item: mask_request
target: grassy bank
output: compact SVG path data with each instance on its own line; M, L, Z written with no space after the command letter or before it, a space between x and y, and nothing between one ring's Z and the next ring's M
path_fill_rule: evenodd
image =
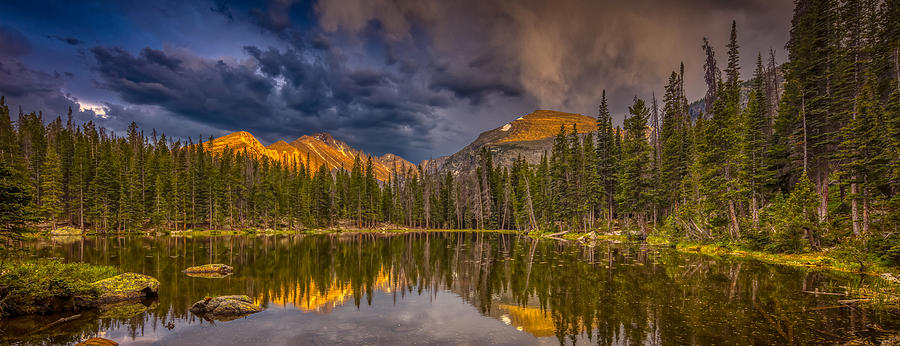
M879 308L894 309L900 309L900 281L893 275L897 268L889 268L873 262L861 262L857 260L844 258L829 250L813 252L790 254L780 254L749 250L726 244L703 244L679 243L675 247L678 251L686 253L696 253L715 257L732 256L755 259L766 263L807 268L811 270L829 270L863 274L869 276L864 280L850 284L846 289L845 293L848 299L841 301L847 304L859 303Z
M696 253L714 256L736 256L756 259L767 263L811 268L815 268L855 273L863 273L873 275L879 275L885 273L891 273L891 270L876 263L868 262L860 262L836 256L830 251L822 251L790 254L786 253L772 253L743 249L738 246L730 244L710 244L688 243L679 243L674 247L681 252Z
M271 229L222 230L196 230L174 231L163 231L157 232L171 236L199 237L216 236L243 235L281 235L304 234L352 234L363 233L367 234L376 233L389 233L393 234L431 232L469 233L473 232L478 233L516 233L516 231L504 230L451 229L427 229L405 228L359 228L345 229L326 228L322 229L275 230Z
M70 310L77 308L86 307L99 296L100 292L96 286L90 284L95 281L115 276L119 271L113 267L92 265L80 263L63 263L57 260L18 261L6 259L0 263L0 316L8 316L41 313Z

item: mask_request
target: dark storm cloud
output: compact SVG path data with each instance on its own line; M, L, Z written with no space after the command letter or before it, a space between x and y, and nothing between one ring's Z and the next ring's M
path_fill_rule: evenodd
M13 28L0 25L0 56L18 57L30 53L32 48L27 38L20 32Z
M290 9L294 2L294 0L270 0L268 6L263 8L254 8L251 12L259 25L263 27L276 32L280 32L288 28L291 23L290 16Z
M137 56L118 48L97 47L90 49L97 64L95 68L102 86L119 94L125 102L142 105L158 105L174 113L193 120L228 128L237 128L258 118L266 119L272 114L266 100L273 87L271 81L255 73L255 66L251 64L227 63L221 60L205 59L187 52L175 51L163 51L145 48Z
M223 3L217 3L212 7L209 9L213 12L221 15L228 19L229 21L230 22L234 20L234 17L230 9L227 4Z
M31 45L27 38L15 29L0 26L0 95L5 96L7 104L11 105L14 112L19 109L26 113L35 112L44 112L47 119L53 118L55 114L65 111L71 107L76 114L90 117L94 115L93 111L80 112L80 107L71 95L66 94L62 91L63 83L62 76L57 73L52 74L32 69L22 63L21 57L31 52Z
M512 96L519 96L518 90L535 98L539 107L581 112L592 112L602 89L609 89L614 110L622 113L634 94L649 98L650 91L661 90L667 76L682 61L686 62L689 96L696 98L702 94L700 39L708 35L717 47L724 46L732 20L737 20L745 72L749 70L757 52L782 47L786 41L792 2L785 0L718 1L714 0L661 1L637 0L624 2L583 0L535 1L462 1L374 0L358 1L322 0L315 4L321 25L327 31L361 36L373 22L383 29L383 39L388 42L403 42L426 35L432 57L449 60L449 66L469 68L434 75L432 87L446 87L459 97L478 101L483 92ZM482 68L467 61L475 61L480 57L503 64L488 64ZM485 75L494 77L479 81Z
M121 131L131 121L177 136L218 135L237 130L249 130L266 143L326 130L353 146L377 154L391 151L414 161L454 152L484 132L542 107L594 115L601 90L607 89L612 109L620 120L635 94L646 99L654 90L659 95L669 73L685 61L689 99L703 96L701 37L708 36L722 60L731 20L737 20L744 72L750 71L757 52L775 48L783 61L792 5L791 0L686 0L682 1L506 0L493 1L381 0L244 1L204 0L197 2L162 0L154 2L92 2L75 6L63 1L31 2L0 2L0 61L0 92L29 109L62 112L69 106L86 109L83 116ZM100 47L87 48L85 42L100 42ZM100 109L104 114L101 118L87 108Z
M73 37L69 37L57 35L48 35L48 38L54 39L72 46L78 46L84 44L85 42L79 39Z
M376 153L393 152L415 157L430 149L428 134L436 127L431 103L447 104L439 94L426 88L411 88L395 73L367 68L349 68L341 56L320 42L322 38L309 38L283 49L248 46L243 48L249 58L241 61L214 60L197 56L185 51L158 50L146 48L135 54L117 48L97 47L91 50L96 65L95 70L103 87L116 93L129 104L158 107L174 116L215 129L250 131L268 142L283 139L289 140L313 132L328 131L351 144ZM114 109L109 112L124 117L131 113Z
M377 70L364 67L351 68L344 57L334 50L328 49L331 45L322 43L323 38L318 37L305 40L295 39L291 48L282 50L270 48L264 50L253 46L245 47L245 51L256 60L263 74L281 83L277 96L284 109L278 113L289 115L293 121L313 128L305 129L307 133L311 130L323 130L332 132L352 145L360 145L376 153L393 152L410 155L422 155L422 150L428 149L428 137L436 125L431 102L438 102L439 96L425 88L415 86L390 69ZM396 141L384 141L391 137ZM300 128L293 131L304 131Z
M432 90L447 90L453 93L457 98L471 101L474 104L479 105L488 95L497 95L507 97L518 97L524 92L520 83L509 74L501 74L496 72L503 70L499 67L483 66L476 62L460 69L451 63L440 67L434 68L429 86Z

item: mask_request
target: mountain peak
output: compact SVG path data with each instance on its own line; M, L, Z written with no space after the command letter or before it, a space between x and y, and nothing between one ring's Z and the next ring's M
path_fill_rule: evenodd
M325 132L302 136L289 143L282 139L264 147L251 133L244 131L238 131L212 140L203 146L214 152L221 152L228 149L260 157L267 157L275 161L284 162L302 162L309 165L314 170L324 164L330 170L343 168L350 169L358 155L362 161L370 155L354 148L341 141L336 139L330 134ZM412 163L398 156L391 154L386 154L379 157L372 156L376 179L384 181L390 178L394 169L405 171L408 167L415 167Z
M311 135L311 137L315 138L324 142L332 142L335 140L331 134L326 132L322 132Z
M251 134L245 131L238 131L214 139L205 143L204 146L211 148L214 150L222 150L226 147L236 150L245 150L249 148L253 150L264 148L260 142Z
M582 134L596 130L596 120L591 117L575 113L571 113L552 110L537 110L533 112L519 117L494 129L481 133L477 139L455 154L427 161L427 165L434 165L441 169L448 169L454 171L463 171L472 168L477 162L476 157L479 150L484 147L490 148L494 155L494 162L504 166L510 164L520 155L533 164L538 162L543 152L550 149L553 139L559 132L561 127L565 127L567 132L571 132L573 124L577 127L578 132Z
M293 153L297 152L297 149L288 143L283 140L280 140L276 142L271 144L272 145L267 146L268 149L273 150L280 152Z
M237 141L252 142L254 141L259 142L251 133L244 131L237 131L214 139L212 140L217 141L225 141L223 140Z
M529 114L523 116L499 128L500 131L508 133L497 142L513 142L539 140L554 136L558 133L561 126L570 131L571 127L575 125L580 133L584 133L596 130L596 119L584 115L551 110L537 110Z

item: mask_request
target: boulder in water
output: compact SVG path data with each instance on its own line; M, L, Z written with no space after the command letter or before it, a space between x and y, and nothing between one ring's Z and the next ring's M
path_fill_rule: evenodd
M190 310L193 313L207 318L221 320L227 320L262 311L262 308L252 302L252 301L247 295L229 295L203 299L193 304Z
M222 274L229 274L233 272L233 267L223 264L207 264L205 265L195 266L187 268L183 272L190 274L207 274L211 273Z
M108 339L97 337L93 337L83 341L75 345L78 346L116 346L119 344L114 341Z

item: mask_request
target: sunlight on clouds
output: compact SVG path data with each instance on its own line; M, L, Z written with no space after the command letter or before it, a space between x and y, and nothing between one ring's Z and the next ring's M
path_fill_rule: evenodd
M105 105L81 101L83 102L78 102L80 112L83 112L89 110L94 112L100 118L106 119L110 116L107 113L109 108Z

